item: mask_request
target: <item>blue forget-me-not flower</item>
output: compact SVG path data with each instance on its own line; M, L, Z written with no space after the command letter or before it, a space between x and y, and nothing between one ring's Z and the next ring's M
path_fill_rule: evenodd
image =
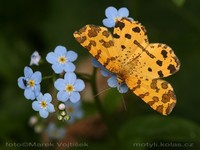
M45 130L49 138L53 140L58 140L63 139L66 133L66 128L62 127L58 127L54 124L56 123L50 122L46 130Z
M129 15L129 10L125 7L123 7L118 10L114 7L112 6L111 6L107 8L106 7L105 14L107 18L103 19L103 21L102 21L104 26L111 28L115 26L116 21L124 17L129 18L127 19L133 20L133 18L128 17Z
M76 103L72 103L69 101L67 101L66 103L65 101L67 114L69 114L70 118L68 121L68 123L72 124L70 123L72 123L77 119L79 119L83 117L83 111L81 107L81 102L80 101Z
M101 74L105 77L109 77L109 80L108 78L107 82L109 86L109 87L116 88L117 88L120 93L126 93L128 91L128 87L127 87L126 83L119 83L117 79L117 75L113 73L112 73L108 70L100 63L94 58L92 60L92 65L97 68L101 68L100 69Z
M52 98L50 94L48 93L44 94L44 96L41 92L40 94L37 98L37 101L35 101L32 103L32 107L35 111L39 111L40 116L44 118L47 118L49 114L49 112L54 112L55 110L53 104L51 104Z
M25 67L24 70L24 77L19 77L18 80L18 86L22 89L24 89L24 95L26 99L29 99L34 100L40 93L40 83L42 79L42 77L41 72L37 71L34 74L31 68L29 67Z
M55 88L58 90L57 97L58 100L64 102L68 100L69 98L70 100L70 101L74 103L80 100L80 96L79 92L83 90L85 88L85 84L84 83L81 79L77 79L76 75L77 74L69 72L71 73L67 73L64 75L64 79L58 78L60 79L57 79L54 83Z
M76 60L78 56L76 52L69 50L68 52L67 49L65 47L61 46L57 46L54 51L55 52L49 52L46 57L46 59L51 65L52 63L52 68L54 71L54 72L58 74L64 72L62 71L69 72L73 72L75 70L75 66L72 62Z
M39 51L37 51L33 52L33 54L31 56L30 66L33 65L37 65L38 67L41 57L38 52Z
M102 76L107 77L112 74L112 73L103 66L100 62L95 59L97 58L92 58L91 63L92 61L92 65L96 68L100 68L100 73L101 71Z
M107 81L108 85L113 88L117 88L120 93L124 93L128 92L128 88L126 84L127 83L119 83L117 77L116 73L115 75L114 73Z

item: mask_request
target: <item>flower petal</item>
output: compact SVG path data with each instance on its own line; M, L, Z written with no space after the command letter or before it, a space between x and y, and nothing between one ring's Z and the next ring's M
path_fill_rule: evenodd
M40 94L40 90L41 88L40 84L36 85L34 87L34 92L36 97Z
M110 87L117 87L119 84L117 80L116 75L115 77L114 75L110 77L107 81L107 82Z
M76 52L72 51L68 51L66 55L67 59L68 60L72 62L76 60L78 56Z
M41 117L46 118L48 117L49 113L48 111L44 109L40 109L39 113Z
M116 17L118 12L116 8L112 6L111 6L107 8L106 7L105 13L106 17L113 19Z
M79 92L72 92L70 97L70 101L73 103L75 103L79 101L80 100L80 96Z
M30 78L33 73L33 72L31 68L26 66L24 69L24 74L25 78Z
M77 79L74 84L74 87L75 91L81 91L85 88L85 84L84 84L83 80L79 79Z
M71 62L67 62L64 66L65 73L66 72L71 72L75 71L75 67L76 68L74 64Z
M128 88L126 84L125 83L120 85L117 87L117 88L119 92L120 93L124 93L128 92Z
M76 118L82 118L83 116L83 111L79 108L76 112Z
M105 69L101 69L100 71L102 75L102 76L107 77L111 75L111 74L107 69L103 70Z
M52 97L49 93L45 93L43 97L44 100L45 98L46 102L51 102L52 101Z
M32 104L32 106L33 110L38 111L41 109L40 103L38 101L34 101Z
M55 53L53 52L49 52L46 57L46 59L49 63L53 64L56 63L58 58L57 57Z
M67 121L70 125L71 124L75 122L75 119L72 112L72 115L71 113L67 113L70 115L70 119Z
M63 91L59 91L57 94L57 99L60 101L64 102L68 100L69 98L69 94L67 92Z
M38 52L39 51L37 51L33 52L33 54L31 56L30 66L31 65L39 65L39 60L40 62L41 57Z
M65 47L63 46L57 46L54 51L56 55L56 56L60 56L65 55L65 54L67 51Z
M32 88L27 88L26 90L25 88L24 95L26 99L29 99L34 100L35 98L35 93L30 89Z
M26 87L24 84L24 82L26 82L24 77L20 77L19 79L18 77L18 85L21 89L25 89Z
M94 58L92 58L91 62L94 67L99 68L102 66L101 63Z
M53 140L59 140L64 138L66 131L66 129L61 127L58 127L54 124L56 123L51 123L53 122L49 123L48 128L47 126L46 132L49 138Z
M57 79L54 83L54 87L58 90L60 91L61 90L65 90L66 85L64 81L64 79Z
M109 28L116 26L115 25L115 20L113 19L105 18L107 19L103 19L102 24L103 22L103 25Z
M55 110L53 104L49 103L48 104L47 108L48 112L55 112Z
M41 72L37 71L36 72L32 74L31 78L34 80L35 84L39 84L40 83L42 79L42 75Z
M43 99L43 94L41 93L39 94L38 95L36 99L39 101L42 101Z
M121 17L128 17L129 13L129 10L125 7L123 7L119 9L118 12L118 16Z
M81 118L83 116L83 112L81 106L81 101L75 102L77 103L72 103L71 101L67 101L65 102L67 111L70 107L71 108L74 110L70 112L66 112L70 115L70 121L69 119L68 123L72 123L77 119Z
M69 84L74 84L76 80L76 76L75 73L71 72L67 73L66 73L64 77L64 80L66 80L66 83Z
M54 72L58 74L63 72L63 70L64 66L58 63L52 65L52 70L53 68Z
M134 19L130 17L126 18L132 21L134 20Z

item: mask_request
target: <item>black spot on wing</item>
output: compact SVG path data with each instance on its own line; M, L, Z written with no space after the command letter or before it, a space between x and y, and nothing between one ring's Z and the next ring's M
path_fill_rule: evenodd
M113 37L118 39L119 38L121 37L117 34L113 34Z
M163 77L164 76L161 70L159 71L158 72L159 77Z
M152 72L152 70L149 66L148 71L151 72Z
M121 48L124 49L127 47L125 45L121 45Z
M158 60L156 62L157 65L162 66L162 61Z
M131 31L133 31L137 33L141 32L140 31L140 28L139 27L135 27L131 29L133 30Z
M163 58L167 58L167 51L166 50L162 50L161 53L163 57Z
M125 34L125 38L130 39L131 39L131 35L129 34Z
M120 28L121 31L125 26L125 24L123 22L117 21L115 25L115 28Z
M167 69L171 72L169 73L174 73L176 70L175 66L171 64L170 64Z

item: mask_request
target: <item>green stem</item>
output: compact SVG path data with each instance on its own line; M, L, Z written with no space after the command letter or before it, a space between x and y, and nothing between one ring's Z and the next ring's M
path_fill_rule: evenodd
M76 71L76 75L83 80L87 82L90 82L91 80L91 75L84 73L77 73Z
M117 133L113 128L112 122L110 122L109 118L108 118L104 109L100 100L98 93L96 82L96 74L97 70L95 67L93 70L92 78L91 76L91 80L90 84L91 82L93 96L95 96L95 101L94 99L97 109L99 112L103 121L107 126L108 127L108 131L109 133L110 131L110 135L108 132L108 140L109 139L112 144L113 142L113 148L116 149L119 147L116 147L116 143L120 142L118 140L118 138L116 134Z
M103 108L102 104L99 97L97 88L96 83L96 75L97 69L95 68L94 67L93 72L91 79L91 84L93 96L95 96L95 101L94 99L95 103L95 104L97 108L97 109L99 112L103 120L106 121L106 117L105 112Z
M54 75L48 75L50 76L46 76L41 79L44 80L48 79L53 78Z

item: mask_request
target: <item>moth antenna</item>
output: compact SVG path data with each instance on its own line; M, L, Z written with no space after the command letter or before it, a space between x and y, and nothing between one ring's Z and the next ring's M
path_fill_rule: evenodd
M106 91L111 89L112 88L108 88L103 90L102 91L95 95L93 96L95 97L101 94Z
M124 106L125 111L127 111L127 109L126 105L125 100L122 94L121 95L122 99L121 97L123 108Z

